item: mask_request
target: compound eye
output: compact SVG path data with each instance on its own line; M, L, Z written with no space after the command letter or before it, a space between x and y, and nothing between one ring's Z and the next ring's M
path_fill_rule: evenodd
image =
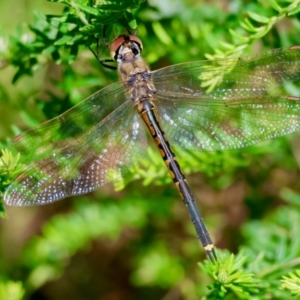
M137 44L138 44L140 50L142 53L143 45L140 39L136 36L130 35L129 37L130 41L135 42Z
M121 37L119 37L114 41L113 42L110 47L111 58L112 57L114 60L116 57L116 55L118 51L121 46L125 41L125 39L122 35Z
M131 45L130 47L134 55L137 56L142 52L142 44L141 40L137 37L132 35L130 36L125 35L121 35L114 41L113 42L110 47L110 53L112 58L116 61L118 60L120 49L123 45Z

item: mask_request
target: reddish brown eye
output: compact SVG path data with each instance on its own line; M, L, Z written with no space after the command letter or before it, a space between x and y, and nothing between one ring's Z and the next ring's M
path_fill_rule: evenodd
M141 51L143 48L143 46L141 40L136 36L130 35L132 36L129 36L130 41L137 42L135 43L139 44Z
M111 44L110 49L111 56L115 61L118 50L125 41L130 41L137 45L137 48L139 48L139 51L137 52L141 52L143 47L142 44L141 40L137 37L133 35L129 35L131 36L120 36ZM135 54L137 54L136 52Z
M122 44L122 42L123 44L125 40L124 36L120 36L122 37L119 37L111 44L110 49L111 56L114 57L117 51Z

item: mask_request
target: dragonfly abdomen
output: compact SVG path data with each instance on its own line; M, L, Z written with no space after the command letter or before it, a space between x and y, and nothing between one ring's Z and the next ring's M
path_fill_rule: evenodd
M202 244L208 256L212 260L217 258L214 250L214 246L210 237L207 229L204 224L203 219L200 213L194 198L192 195L184 175L181 170L179 165L167 139L164 132L159 124L159 120L155 105L153 104L151 100L144 99L138 103L137 107L138 111L148 128L157 146L164 161L176 187L181 197L189 212L190 216L198 237Z

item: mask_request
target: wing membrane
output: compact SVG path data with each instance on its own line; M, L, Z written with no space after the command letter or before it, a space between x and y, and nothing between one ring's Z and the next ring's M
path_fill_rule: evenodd
M15 153L21 152L21 163L25 166L24 170L8 188L5 194L4 199L7 204L20 206L49 203L71 195L82 194L89 192L110 181L118 180L124 172L142 156L147 143L144 131L141 127L139 117L135 112L134 106L131 100L126 98L122 83L117 83L101 90L58 117L42 124L37 128L29 130L14 140L9 149Z
M296 83L299 92L300 68L300 47L273 50L262 55L238 59L231 59L213 62L205 61L180 64L152 72L152 77L156 90L155 99L163 127L171 143L187 149L198 149L211 150L241 148L261 141L290 133L300 129L300 93L292 95L282 88L288 83ZM144 150L147 144L146 137L133 103L131 99L127 97L123 83L116 83L105 88L94 94L65 113L15 138L9 149L15 154L21 153L21 162L24 166L24 170L7 189L4 199L7 204L16 205L29 205L49 203L71 195L87 193L108 182L119 178L144 155Z
M300 48L279 49L268 52L262 55L237 59L231 59L213 62L205 61L185 63L161 69L153 73L153 81L156 88L156 103L161 116L161 122L170 142L187 149L221 150L245 147L268 139L280 136L299 130L300 126L300 93L293 96L285 92L282 87L288 83L296 82L299 92L300 66Z

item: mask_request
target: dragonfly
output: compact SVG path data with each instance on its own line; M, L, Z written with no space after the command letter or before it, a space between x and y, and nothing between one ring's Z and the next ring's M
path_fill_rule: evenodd
M107 183L121 178L142 159L146 158L149 137L153 139L188 212L197 235L209 259L213 261L217 259L214 245L183 173L172 149L173 145L190 150L204 150L209 151L242 148L252 145L261 141L285 135L300 129L300 98L297 94L300 77L300 46L272 50L261 55L215 61L199 61L183 63L152 71L141 57L142 43L138 37L130 34L120 36L109 46L113 59L117 62L120 81L100 90L61 115L21 134L14 138L8 149L15 155L20 154L20 162L24 167L5 191L4 200L7 205L24 206L46 204L71 196L88 193Z

